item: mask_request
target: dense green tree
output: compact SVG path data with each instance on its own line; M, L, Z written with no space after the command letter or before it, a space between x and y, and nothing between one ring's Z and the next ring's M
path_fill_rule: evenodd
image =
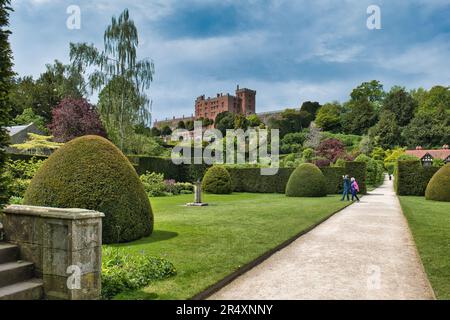
M126 150L125 139L133 130L128 129L141 122L149 122L150 117L149 106L150 102L145 92L150 87L154 73L154 65L150 59L137 60L137 50L139 41L137 28L130 18L127 8L118 18L113 17L104 34L104 50L100 51L92 45L82 44L71 44L70 56L73 66L78 69L93 68L94 72L89 75L89 83L92 90L105 88L108 84L111 90L108 90L109 102L99 109L103 119L107 119L109 123L105 125L107 129L116 128L118 139L117 143L121 150ZM111 136L109 130L107 136Z
M185 124L186 124L186 129L190 131L194 130L194 121L190 120L187 120Z
M33 78L29 76L21 78L13 78L12 85L9 91L9 99L11 108L10 113L13 118L18 116L22 114L25 109L32 109L33 105L34 90L35 84Z
M73 98L78 99L83 97L86 93L84 80L82 76L82 71L70 65L65 65L55 59L54 64L47 64L45 72L41 74L37 80L33 80L32 77L15 78L9 94L12 108L11 115L15 117L23 113L24 109L32 108L33 112L44 119L47 124L51 119L51 110L65 98Z
M177 129L186 129L186 125L184 121L180 120L177 125Z
M304 131L302 132L290 133L285 135L281 140L280 147L280 152L284 154L291 153L295 153L300 152L308 134L308 133Z
M309 113L314 117L315 117L318 111L321 107L321 105L317 102L315 102L307 101L303 103L300 110L303 111L305 111Z
M45 133L47 133L47 129L44 118L40 116L35 114L32 108L27 108L23 110L22 114L17 115L12 122L17 125L26 125L32 123L34 123L39 129Z
M152 127L151 130L151 136L156 137L162 136L161 135L161 130L156 127Z
M12 62L12 54L8 38L11 32L7 29L9 24L9 14L12 10L9 0L0 0L0 172L4 173L4 168L7 158L4 148L8 145L9 140L9 136L5 128L10 124L9 105L8 93L11 87L11 80L14 74L12 70L13 63ZM0 174L0 208L6 203L8 199L6 181L2 174Z
M152 133L151 128L150 128L144 123L140 123L136 125L134 129L136 134L143 135L149 137L153 136L152 135Z
M445 110L450 113L450 87L434 86L431 90L427 92L420 104L420 109L423 111L429 111L441 109Z
M402 135L405 140L406 144L409 148L414 148L417 146L421 146L424 148L431 148L442 147L442 145L447 144L450 139L450 115L442 108L430 111L419 111L415 116L408 126L404 128Z
M245 115L239 114L235 116L234 127L236 129L243 129L244 131L247 130L248 126L249 126L248 121Z
M46 64L46 70L35 82L35 83L32 95L32 107L35 114L41 116L48 122L51 120L52 113L52 109L57 105L65 98L81 99L85 94L85 85L81 73L72 66L63 64L55 59L54 64Z
M379 121L370 131L370 135L376 136L378 144L385 149L392 148L396 146L401 145L401 131L396 121L396 118L394 113L388 110L384 110L381 115Z
M367 133L369 128L370 128L376 123L377 117L373 105L370 101L365 99L355 101L351 100L347 105L347 111L343 114L342 119L342 125L345 132L348 133L358 135L362 135Z
M410 92L411 97L415 100L418 106L421 106L426 98L429 92L422 87L420 87L416 89L412 89Z
M338 132L341 128L341 117L342 109L341 105L337 102L328 103L321 107L318 112L315 121L316 125L321 128L325 131Z
M257 127L261 125L262 123L261 119L255 114L252 114L247 117L249 127Z
M274 119L271 124L271 128L278 129L280 130L280 137L283 138L286 134L295 132L299 132L306 128L308 128L314 118L312 114L306 111L291 109L286 109L281 113L281 117L278 119Z
M235 127L235 121L236 117L233 113L225 111L225 112L220 113L216 116L215 121L215 128L221 131L221 133L225 136L227 128L228 129L234 129Z
M377 80L373 80L368 82L364 82L356 88L352 90L351 95L351 100L355 101L362 100L367 100L371 102L376 112L380 110L385 94L383 89L383 85Z
M168 125L164 125L162 129L161 130L161 134L164 136L170 136L172 134L172 130L171 129Z
M404 88L400 87L393 87L387 95L383 102L383 110L391 112L393 114L398 125L402 127L407 125L412 119L417 108L417 103L412 97Z
M383 148L379 147L375 147L372 151L370 155L374 160L377 160L384 161L384 160L386 156L386 152Z

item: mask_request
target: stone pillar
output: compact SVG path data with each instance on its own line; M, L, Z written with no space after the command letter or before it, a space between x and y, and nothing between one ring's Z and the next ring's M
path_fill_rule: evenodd
M201 196L201 190L202 184L200 180L199 180L195 183L194 187L195 197L194 201L197 205L198 204L202 203Z
M82 209L65 209L27 206L13 205L5 208L3 221L5 236L5 240L19 246L22 260L34 262L36 275L44 280L44 293L46 299L59 299L76 300L99 299L101 291L101 256L102 234L102 221L103 213Z

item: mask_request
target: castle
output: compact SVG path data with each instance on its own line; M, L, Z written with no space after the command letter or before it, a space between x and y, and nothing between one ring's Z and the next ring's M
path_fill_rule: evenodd
M250 115L255 113L256 107L256 91L245 88L239 88L238 84L234 96L229 94L218 94L213 98L209 97L205 99L205 95L199 96L195 101L195 116L186 117L184 116L180 118L173 117L173 119L168 119L161 121L155 121L153 125L154 127L161 128L166 125L172 128L177 126L179 121L192 121L200 118L211 119L213 122L218 114L226 111L238 114Z

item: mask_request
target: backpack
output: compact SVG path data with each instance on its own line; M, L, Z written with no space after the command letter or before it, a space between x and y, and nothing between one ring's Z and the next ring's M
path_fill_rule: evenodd
M356 181L356 180L353 182L354 186L353 186L356 191L359 192L359 190L360 192L359 187Z

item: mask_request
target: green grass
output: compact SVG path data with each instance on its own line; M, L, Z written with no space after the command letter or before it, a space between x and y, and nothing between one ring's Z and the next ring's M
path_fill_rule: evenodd
M404 196L400 198L403 211L407 218L428 277L438 299L450 300L450 203L446 202L428 201L423 197Z
M172 197L152 198L151 201L155 216L155 230L152 236L131 243L116 245L132 252L141 252L162 257L172 262L177 270L177 275L169 279L156 282L142 290L120 294L117 299L188 299L219 281L245 264L251 261L290 238L342 208L349 203L339 201L340 196L331 196L324 198L288 198L280 194L261 194L235 193L231 195L206 195L203 200L211 206L198 208L182 206L187 202L192 202L192 194Z

